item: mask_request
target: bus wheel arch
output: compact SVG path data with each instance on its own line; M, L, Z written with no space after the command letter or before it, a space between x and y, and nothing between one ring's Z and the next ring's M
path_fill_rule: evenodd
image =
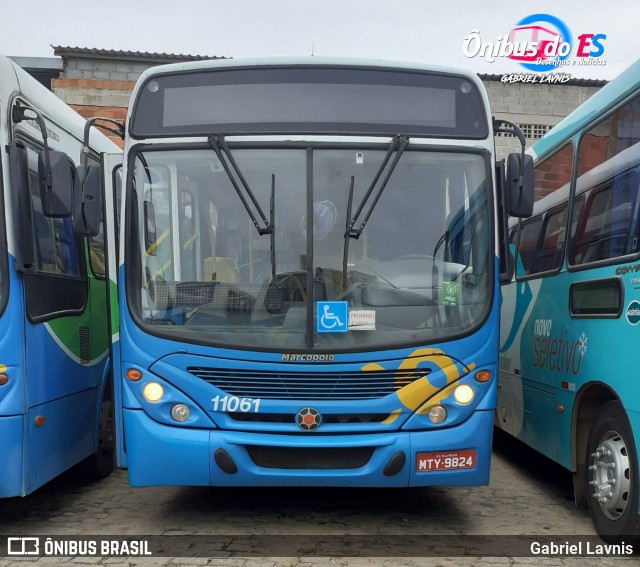
M571 468L573 475L573 481L574 495L576 506L583 508L588 508L587 477L587 467L586 460L588 439L594 421L598 412L605 402L620 400L610 388L599 382L593 382L583 386L576 395L572 419L571 440Z

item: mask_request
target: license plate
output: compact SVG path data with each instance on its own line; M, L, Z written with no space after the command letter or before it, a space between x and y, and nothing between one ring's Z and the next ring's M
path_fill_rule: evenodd
M425 452L417 453L416 458L416 472L427 472L447 470L466 469L472 468L476 466L476 453L474 449L465 450L432 452Z

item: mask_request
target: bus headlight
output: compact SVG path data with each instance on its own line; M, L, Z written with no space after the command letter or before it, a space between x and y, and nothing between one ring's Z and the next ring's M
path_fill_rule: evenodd
M182 422L186 421L189 417L190 411L187 405L180 403L173 405L171 412L171 416L174 420L178 422Z
M435 424L440 424L446 419L447 415L446 409L439 405L437 405L430 408L428 412L428 416L430 421Z
M473 389L469 386L464 384L457 387L454 391L454 397L457 402L461 404L465 405L469 403L473 400L474 396Z
M144 398L149 402L158 402L162 397L164 393L164 389L159 383L155 382L148 382L144 387L142 391Z

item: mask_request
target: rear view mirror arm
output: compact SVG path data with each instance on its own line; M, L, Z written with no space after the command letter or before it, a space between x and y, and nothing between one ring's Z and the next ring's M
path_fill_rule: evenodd
M494 135L497 133L506 133L511 134L518 138L521 146L521 154L519 178L519 183L520 187L524 187L524 168L526 141L523 133L519 126L512 122L507 120L493 118L493 123Z
M52 189L52 178L48 142L48 134L46 125L43 116L36 110L27 106L23 106L18 102L12 107L12 119L14 124L17 124L25 120L35 120L39 127L43 139L45 158L45 180L46 186L49 191ZM28 116L26 112L32 112L35 116L35 118Z

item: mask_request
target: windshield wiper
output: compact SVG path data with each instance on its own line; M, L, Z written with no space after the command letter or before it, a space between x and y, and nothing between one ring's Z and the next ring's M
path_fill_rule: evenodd
M346 291L347 287L347 278L348 256L350 239L349 234L351 226L351 217L353 198L354 184L355 178L353 175L351 178L348 201L346 215L346 228L344 240L342 282L343 291Z
M272 174L270 205L269 236L270 234L270 257L272 273L271 278L271 283L275 286L277 282L276 281L277 270L276 269L275 242L275 232L274 228L275 210L275 174Z
M355 177L351 177L346 217L346 228L344 238L343 263L343 268L342 281L343 291L347 290L347 271L349 244L351 238L358 239L362 233L377 203L409 141L408 137L396 136L393 139L385 157L356 212L352 219L351 215L353 202L354 182ZM388 171L386 176L375 197L359 228L354 229L357 220L365 206L379 179L387 165L394 151L396 151L396 155Z
M273 233L273 214L271 220L267 219L255 196L239 168L225 141L224 136L208 135L208 142L216 154L250 218L259 234L264 235ZM260 226L235 177L237 176L254 206L265 226ZM272 192L274 182L272 179Z
M345 238L351 238L358 239L362 233L367 223L400 158L409 142L409 138L405 136L395 136L392 141L385 157L367 191L354 216L348 223ZM354 228L357 220L366 205L391 157L394 152L397 152L391 164L384 179L377 192L367 212L358 228Z

